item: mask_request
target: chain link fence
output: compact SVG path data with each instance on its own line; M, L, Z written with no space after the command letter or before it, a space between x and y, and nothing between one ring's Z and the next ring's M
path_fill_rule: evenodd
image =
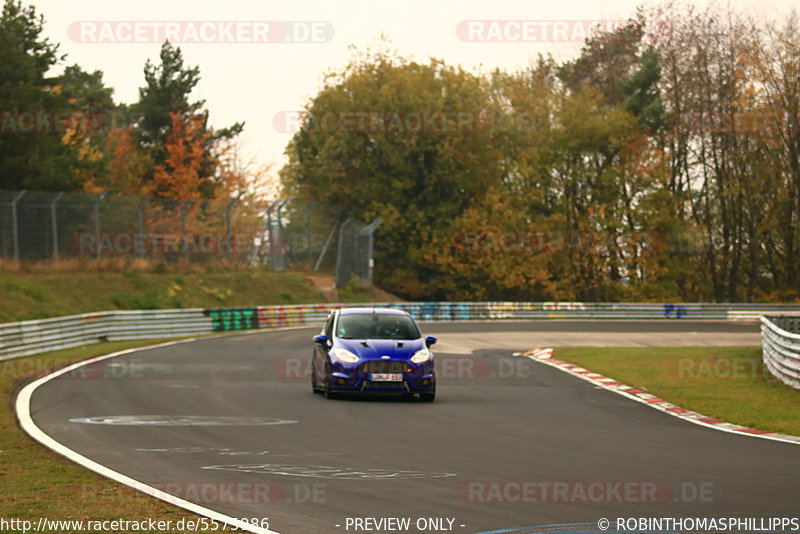
M98 194L0 190L0 259L36 261L82 257L99 258L117 257L176 261L182 258L192 262L206 262L224 258L233 263L270 266L278 271L289 267L336 272L337 287L343 287L355 276L371 284L373 239L372 232L379 222L368 225L351 218L345 219L341 209L320 204L277 200L265 202L226 198L221 199L183 200Z
M349 217L339 228L338 249L336 271L336 287L341 288L346 286L355 277L356 283L371 285L373 266L372 254L374 241L373 233L381 221L380 217L368 225Z
M314 202L310 203L292 202L283 206L280 211L280 237L290 258L297 264L307 268L329 272L335 268L336 260L336 250L335 246L336 228L340 225L342 212L337 208Z
M257 236L260 206L231 199L199 200L179 200L155 198L27 191L0 191L0 255L5 259L38 261L74 257L102 258L115 257L178 259L184 257L192 261L201 261L217 257L226 257L235 261L247 257Z

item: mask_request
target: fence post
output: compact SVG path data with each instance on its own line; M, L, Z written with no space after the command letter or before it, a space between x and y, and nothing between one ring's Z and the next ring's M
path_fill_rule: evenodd
M313 262L312 239L311 216L311 213L314 207L319 202L314 201L307 207L307 236L308 250L309 268L313 269Z
M336 220L332 229L315 264L313 270L317 271L330 245L332 239L336 232L337 227L339 226L339 222L341 217L341 212Z
M346 226L354 220L352 217L346 220L339 228L339 234L335 278L335 288L343 288L349 280L345 281L342 280L341 270L341 266L343 250L343 241L344 237L343 233Z
M368 283L372 285L373 273L373 267L374 267L372 255L373 255L373 245L374 241L373 234L374 230L382 223L382 217L377 217L373 222L359 232L360 235L366 235L368 239L367 245L366 258L365 257L366 265L365 278Z
M106 192L102 192L95 201L93 207L95 228L96 258L99 259L101 255L100 227L99 216L99 205L107 194Z
M281 200L271 201L267 210L267 217L265 220L259 239L259 246L253 248L249 263L251 266L255 266L257 259L260 254L266 240L264 235L271 231L271 214L273 209Z
M14 260L19 262L19 242L18 233L17 206L18 202L26 192L26 190L22 190L16 195L12 201L11 205L12 215L12 225Z
M52 230L53 242L53 259L58 260L59 255L58 244L58 232L56 210L56 205L57 203L65 193L63 192L59 192L51 203L50 205L51 215Z
M138 232L143 243L144 243L144 236L143 225L142 210L148 199L144 197L140 202L137 207L137 220ZM140 259L144 260L144 252L145 247L142 247L139 252ZM134 239L134 244L136 241Z
M191 202L191 199L184 201L181 207L180 212L181 219L182 237L182 252L184 256L188 256L188 241L186 236L186 232L185 211L188 206Z
M282 225L281 216L281 211L289 200L283 200L278 206L276 212L276 225L270 224L270 262L273 269L282 271L285 267L285 260L284 251L287 246ZM272 227L277 226L277 229Z
M231 242L232 235L231 234L231 224L230 211L232 207L239 199L238 197L231 200L226 207L226 244L228 251L229 259L233 260L232 259L233 253Z

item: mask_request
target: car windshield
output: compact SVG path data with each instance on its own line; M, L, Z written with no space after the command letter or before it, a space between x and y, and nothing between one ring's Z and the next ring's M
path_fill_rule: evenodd
M336 333L337 337L348 339L393 339L404 340L417 339L421 337L419 330L414 322L410 317L403 315L366 313L367 314L348 314L340 316L337 323Z

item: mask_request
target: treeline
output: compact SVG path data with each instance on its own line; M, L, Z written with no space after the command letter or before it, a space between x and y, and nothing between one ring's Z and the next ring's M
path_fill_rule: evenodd
M308 103L302 125L288 147L289 163L280 174L289 197L341 206L347 214L365 221L383 217L375 236L375 283L412 299L766 301L799 299L800 250L800 25L794 13L779 24L755 22L728 8L667 4L641 10L625 26L588 38L578 59L560 63L546 56L519 72L472 73L435 59L423 65L382 49L357 56L343 69L330 73L322 90Z
M217 199L246 187L249 180L236 160L235 140L244 127L242 122L216 131L210 127L204 101L190 101L190 94L200 79L199 68L185 66L180 49L164 42L158 62L147 61L144 67L144 84L139 90L139 100L131 105L114 102L112 89L104 85L102 71L86 72L77 64L66 67L61 75L51 77L50 70L66 61L58 45L43 37L44 16L17 0L5 0L0 21L0 189L59 191L137 195L179 199Z

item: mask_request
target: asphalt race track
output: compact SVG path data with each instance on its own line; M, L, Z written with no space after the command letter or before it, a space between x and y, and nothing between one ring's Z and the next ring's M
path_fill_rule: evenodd
M139 481L237 518L268 518L271 529L279 533L394 532L533 532L535 526L581 524L592 531L600 518L615 518L650 517L783 517L797 515L800 477L800 446L721 432L684 422L513 353L535 347L575 345L759 345L758 325L679 321L637 322L540 321L499 323L485 322L422 324L423 333L441 339L433 349L441 367L435 403L389 398L328 400L311 392L307 367L317 327L216 337L132 353L97 363L44 384L32 395L32 418L45 433L79 453ZM101 499L101 489L81 488L81 499ZM408 526L386 521L390 517L409 521Z

